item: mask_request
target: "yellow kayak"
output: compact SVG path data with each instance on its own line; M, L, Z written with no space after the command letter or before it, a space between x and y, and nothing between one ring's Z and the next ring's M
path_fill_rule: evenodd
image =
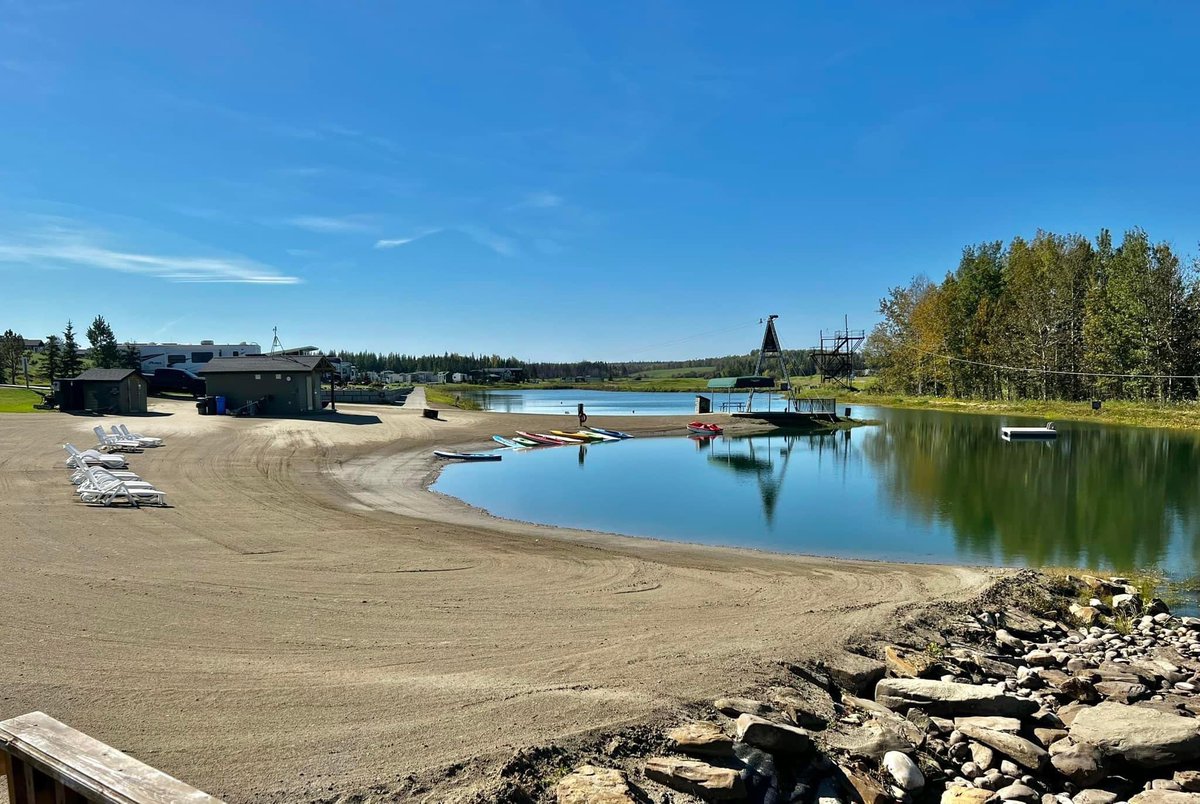
M588 441L598 441L617 440L617 439L597 433L588 431L568 432L556 430L550 430L551 434L562 437Z

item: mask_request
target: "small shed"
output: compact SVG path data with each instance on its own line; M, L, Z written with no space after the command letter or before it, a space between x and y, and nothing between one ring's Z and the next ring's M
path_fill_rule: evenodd
M256 413L264 415L305 415L319 412L322 408L321 384L323 375L333 371L333 365L322 355L252 355L237 357L218 357L211 360L200 371L206 381L207 393L211 396L224 397L226 411L235 411L256 402Z
M105 369L93 368L85 371L73 378L54 380L53 387L61 411L81 411L85 410L126 415L147 413L147 382L136 369Z

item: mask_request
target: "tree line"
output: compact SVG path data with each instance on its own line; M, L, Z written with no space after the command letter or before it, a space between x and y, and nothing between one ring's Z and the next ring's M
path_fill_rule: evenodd
M57 333L44 336L41 352L35 355L26 346L24 337L10 328L0 335L0 382L16 384L22 380L26 358L29 358L30 372L50 381L54 379L74 377L84 370L85 361L93 368L140 368L140 352L132 343L120 344L108 322L98 314L84 334L90 347L84 350L79 346L72 320L68 320L61 337Z
M919 276L906 285L890 289L878 308L882 318L868 338L865 353L869 366L876 370L880 389L910 394L995 399L1090 399L1173 400L1196 399L1200 383L1200 289L1195 261L1184 262L1166 242L1154 243L1142 229L1131 229L1116 246L1108 229L1094 238L1039 231L1032 240L993 241L965 247L958 265L938 283Z

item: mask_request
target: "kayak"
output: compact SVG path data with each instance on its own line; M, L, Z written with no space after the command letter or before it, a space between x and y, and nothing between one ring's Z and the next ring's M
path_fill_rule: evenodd
M630 434L619 431L596 427L587 428L592 432L608 436L619 439L627 439L634 437Z
M584 443L585 439L576 438L538 433L538 436L552 441L552 442L560 445L569 444L577 444Z
M581 440L600 441L614 441L619 439L612 436L604 435L597 432L583 431L571 432L567 432L556 430L551 430L551 433L556 436Z
M501 454L491 453L462 453L439 450L436 450L432 453L437 457L444 459L460 460L467 461L498 461L502 459Z
M536 440L520 436L516 436L511 440L524 447L528 447L547 446L543 443Z
M517 431L517 436L542 445L561 445L560 441L529 432L523 431Z
M499 435L494 435L493 440L507 447L515 449L525 449L526 445L517 442Z
M702 435L718 435L723 432L722 428L716 424L706 423L696 421L688 424L687 428L689 432Z

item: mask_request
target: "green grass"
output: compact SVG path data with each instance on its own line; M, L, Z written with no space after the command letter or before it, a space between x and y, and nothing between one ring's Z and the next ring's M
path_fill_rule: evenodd
M698 366L687 368L669 368L645 370L631 375L630 379L650 380L677 379L683 379L690 378L686 375L694 375L698 374L704 377L711 375L714 370L714 366Z
M464 410L479 410L480 406L472 399L460 395L461 391L467 388L466 386L437 386L425 385L425 393L427 402L432 404L453 406Z
M0 391L0 413L26 413L45 412L34 408L34 404L41 404L42 400L41 396L34 391L21 388L14 388L2 387Z

